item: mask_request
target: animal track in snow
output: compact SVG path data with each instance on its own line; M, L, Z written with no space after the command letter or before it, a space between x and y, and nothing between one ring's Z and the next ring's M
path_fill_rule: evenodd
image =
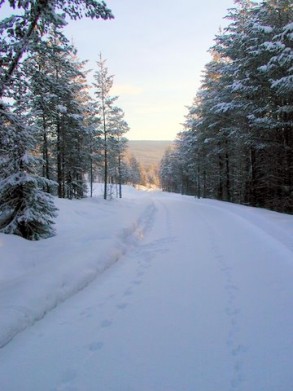
M117 304L116 307L121 310L125 309L128 305L128 303L119 303L121 304Z
M104 320L100 323L100 327L105 328L110 327L112 325L112 321L107 319Z
M237 304L238 292L239 290L233 279L233 270L221 252L216 240L216 233L211 225L207 222L210 235L210 240L211 248L214 254L214 257L224 278L224 287L226 294L226 301L225 312L228 319L228 331L226 341L227 348L229 349L233 362L233 369L229 391L235 391L239 390L244 380L242 359L246 349L239 341L239 318L240 310Z
M96 351L102 349L103 345L104 345L103 342L97 341L99 342L94 342L89 345L88 349L93 352L94 351Z
M142 282L142 280L136 279L137 280L133 280L132 283L136 285L140 285Z
M132 289L128 288L124 293L124 296L129 296L133 294L133 293Z

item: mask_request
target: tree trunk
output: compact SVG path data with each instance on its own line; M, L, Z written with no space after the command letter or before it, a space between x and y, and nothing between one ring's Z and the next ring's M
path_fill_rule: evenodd
M121 155L119 151L118 160L118 175L119 179L118 177L119 187L119 198L122 198L122 180L121 163Z
M45 116L43 113L43 177L50 179L50 173L49 160L48 141L47 132L47 128ZM48 185L46 185L46 190L49 194L50 192L50 186Z
M58 197L61 198L62 198L62 192L63 194L62 187L62 160L61 141L61 128L59 119L58 117L57 124L57 172L58 192Z
M104 197L105 201L107 198L107 194L108 178L108 159L107 142L107 136L105 131L104 133Z
M226 139L226 145L225 162L225 168L226 186L226 200L229 201L231 200L230 180L230 167L229 160L228 147L228 143Z

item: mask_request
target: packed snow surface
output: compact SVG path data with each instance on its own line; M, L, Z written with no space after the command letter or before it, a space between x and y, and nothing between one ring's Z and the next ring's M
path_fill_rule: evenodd
M103 201L99 190L94 197L79 201L55 200L60 213L56 224L57 233L55 237L37 242L30 242L15 236L0 234L0 390L9 391L293 391L293 216L228 203L159 192L139 191L125 187L123 200Z

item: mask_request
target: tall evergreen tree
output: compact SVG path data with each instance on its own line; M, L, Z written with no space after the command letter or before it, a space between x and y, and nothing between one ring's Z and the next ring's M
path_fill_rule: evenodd
M122 110L116 106L114 104L118 97L109 95L113 84L113 75L109 75L108 69L101 54L97 63L98 68L94 75L95 81L94 85L97 107L97 117L99 118L99 122L97 123L96 136L100 138L101 142L103 161L104 194L104 199L107 199L109 195L109 186L116 170L121 169L121 159L125 141L122 136L128 130L128 126L124 119L124 114ZM121 173L117 175L120 179L117 181L121 182ZM120 188L120 196L121 194L121 186Z
M109 169L110 175L115 183L118 184L119 194L119 198L122 198L122 194L123 162L122 164L124 154L127 144L127 140L123 135L130 129L127 123L124 119L124 113L122 109L114 106L110 122L111 135L109 139Z
M36 129L30 119L30 113L23 112L21 108L24 106L22 100L27 98L23 87L19 94L14 94L15 102L13 106L4 111L4 115L0 115L0 129L1 149L0 170L1 174L0 183L0 232L16 234L30 240L37 240L41 238L46 238L54 234L54 230L52 224L57 211L53 203L51 196L41 190L45 187L53 184L44 178L40 177L37 173L37 167L40 162L30 153L35 147L34 133Z

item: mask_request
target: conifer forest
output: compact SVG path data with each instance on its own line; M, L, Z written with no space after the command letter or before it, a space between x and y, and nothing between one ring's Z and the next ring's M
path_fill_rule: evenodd
M229 25L214 38L214 45L210 48L211 60L204 69L201 87L188 109L183 131L179 133L173 148L166 151L160 167L161 184L164 190L267 208L281 212L293 213L293 6L291 0L268 0L258 3L246 0L235 1L235 8L229 10L228 16Z

